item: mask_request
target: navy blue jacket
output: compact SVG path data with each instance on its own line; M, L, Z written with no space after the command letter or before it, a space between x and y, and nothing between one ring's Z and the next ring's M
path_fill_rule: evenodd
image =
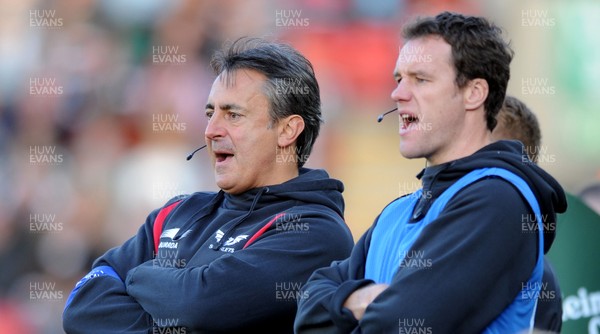
M390 286L370 304L360 322L343 305L350 294L359 288L374 283L365 277L365 261L371 245L371 236L379 218L357 243L350 258L318 270L313 274L302 290L309 298L300 299L295 328L298 333L398 333L400 327L419 325L413 330L423 330L435 333L479 333L511 303L531 274L538 255L538 238L536 233L529 233L524 217L532 217L531 208L512 184L500 178L486 178L467 186L454 196L435 220L421 232L411 248L426 254L432 265L421 270L398 270ZM544 252L548 251L554 238L557 214L566 211L566 198L560 185L548 174L526 159L520 142L500 141L487 146L470 156L444 164L427 168L418 176L422 180L424 194L413 210L413 220L418 221L427 211L435 199L459 179L472 170L489 167L498 167L511 171L527 182L537 200L544 218Z
M136 235L121 246L112 249L95 261L93 268L114 269L115 275L105 275L106 270L99 270L79 287L63 314L63 325L66 333L150 333L154 326L163 329L171 327L185 328L185 333L240 332L291 333L298 299L303 298L300 288L314 270L349 256L353 243L351 234L343 219L344 202L342 197L343 183L330 178L325 171L302 168L298 177L279 185L253 189L238 195L223 193L197 193L168 201L182 200L166 219L157 253L154 257L153 226L158 210L151 213Z

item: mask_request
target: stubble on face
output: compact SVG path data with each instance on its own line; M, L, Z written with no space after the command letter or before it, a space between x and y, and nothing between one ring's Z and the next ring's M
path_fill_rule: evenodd
M407 158L425 158L432 164L439 164L439 158L451 145L461 121L461 116L464 111L460 91L455 82L456 74L451 59L451 47L439 36L428 36L407 41L401 49L396 66L395 75L399 83L391 96L396 100L399 111L400 133L400 153Z

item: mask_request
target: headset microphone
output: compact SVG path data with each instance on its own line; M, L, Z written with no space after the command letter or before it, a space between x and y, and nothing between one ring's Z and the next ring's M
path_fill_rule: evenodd
M186 160L190 161L189 160L193 157L195 153L205 148L208 145L204 145L195 150L190 154L187 156Z
M399 109L397 108L395 108L391 110L379 115L377 119L377 122L381 122L386 115L395 111Z

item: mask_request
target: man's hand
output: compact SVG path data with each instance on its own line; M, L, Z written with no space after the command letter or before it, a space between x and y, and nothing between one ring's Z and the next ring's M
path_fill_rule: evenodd
M364 314L366 309L375 298L389 286L386 284L373 284L361 288L353 292L345 301L343 306L351 311L356 319L360 321Z

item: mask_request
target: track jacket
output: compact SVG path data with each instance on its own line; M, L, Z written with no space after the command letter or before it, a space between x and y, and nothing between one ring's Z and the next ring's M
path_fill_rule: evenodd
M291 333L298 299L303 297L299 289L315 269L329 265L334 261L348 257L353 245L352 236L343 219L344 202L342 197L343 183L330 178L325 171L302 168L299 176L282 184L254 189L238 195L223 193L196 193L169 201L167 205L180 201L166 219L157 252L154 257L153 226L158 210L153 211L135 236L120 246L112 249L95 261L92 272L83 279L69 298L63 316L63 327L67 333L197 333L236 332Z
M449 199L436 217L416 235L409 248L404 251L390 280L390 286L370 304L360 322L342 305L348 296L358 288L374 283L373 279L365 278L368 252L380 251L381 243L371 243L377 225L385 214L389 220L390 212L386 209L394 206L398 199L390 203L353 249L351 257L316 271L301 291L309 297L300 300L294 329L299 333L430 333L481 333L512 305L516 297L523 293L524 287L540 287L540 271L536 283L529 283L535 268L540 268L540 253L548 251L554 238L556 219L555 214L566 211L566 199L562 188L551 176L529 161L522 153L522 145L515 141L500 141L487 146L470 156L444 164L427 168L418 175L424 186L413 209L408 216L407 229L419 228L415 223L423 219L442 194L467 174L477 170L495 167L510 172L525 181L540 209L542 225L538 225L532 209L515 185L500 177L486 177L465 186ZM543 245L537 244L543 238Z

